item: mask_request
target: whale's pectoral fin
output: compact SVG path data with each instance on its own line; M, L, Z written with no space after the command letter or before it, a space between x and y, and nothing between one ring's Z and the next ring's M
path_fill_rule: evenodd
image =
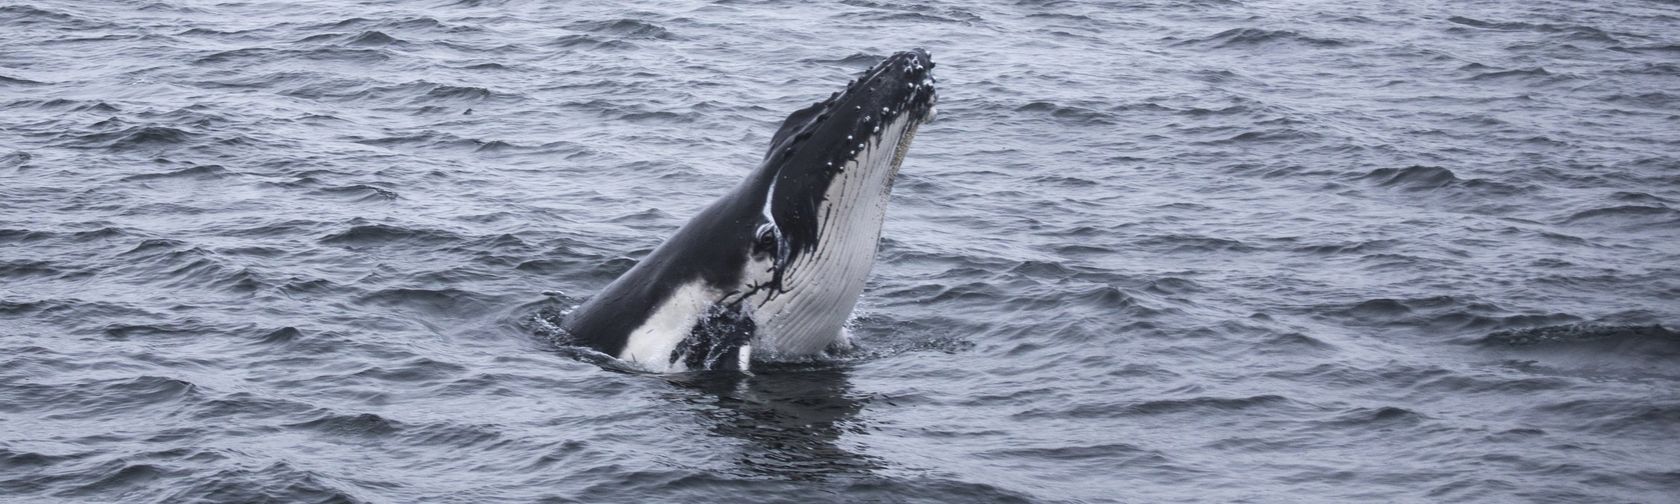
M689 370L746 370L750 352L749 344L756 331L756 324L751 317L744 313L739 304L719 303L711 307L692 328L686 338L673 352L672 362L681 360Z

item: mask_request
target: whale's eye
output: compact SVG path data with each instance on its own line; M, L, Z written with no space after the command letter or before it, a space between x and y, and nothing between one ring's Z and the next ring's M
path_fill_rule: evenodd
M766 224L759 227L756 233L753 249L754 254L773 254L777 249L777 243L776 230L773 225Z

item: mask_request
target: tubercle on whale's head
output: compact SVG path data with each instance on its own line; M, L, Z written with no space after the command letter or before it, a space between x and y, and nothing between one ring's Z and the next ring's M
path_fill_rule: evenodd
M788 261L815 246L819 232L816 212L830 184L847 166L864 170L892 170L884 180L889 185L918 126L934 117L937 98L934 64L929 53L919 48L890 55L823 101L790 114L773 137L763 167L772 179L766 190L765 221L789 249L781 257Z

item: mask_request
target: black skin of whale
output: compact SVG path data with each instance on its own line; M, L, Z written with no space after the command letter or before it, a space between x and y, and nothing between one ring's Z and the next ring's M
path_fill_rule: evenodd
M926 52L919 49L893 54L827 99L790 114L775 133L763 162L739 185L701 211L644 259L570 314L562 326L574 343L617 357L623 350L630 335L681 286L700 280L723 291L738 290L745 263L751 254L781 254L773 282L752 289L781 289L781 268L815 247L819 234L816 213L827 187L859 141L872 135L873 128L882 122L881 109L890 108L900 113L924 113L931 106L926 96L918 96L908 84L921 82L934 65ZM708 310L677 350L690 350L690 369L701 369L702 360L718 364L714 369L737 368L739 347L750 343L757 327L739 304L719 303ZM772 213L783 236L782 242L759 239L757 229L763 218L763 205L773 179L777 181ZM908 63L919 70L908 73L897 71Z

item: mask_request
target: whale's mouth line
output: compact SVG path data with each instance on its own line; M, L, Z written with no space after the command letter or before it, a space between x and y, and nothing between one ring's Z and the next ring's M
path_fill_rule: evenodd
M890 191L897 176L907 153L920 125L929 119L925 118L917 120L912 120L902 133L894 152L886 179L886 184L882 191Z

